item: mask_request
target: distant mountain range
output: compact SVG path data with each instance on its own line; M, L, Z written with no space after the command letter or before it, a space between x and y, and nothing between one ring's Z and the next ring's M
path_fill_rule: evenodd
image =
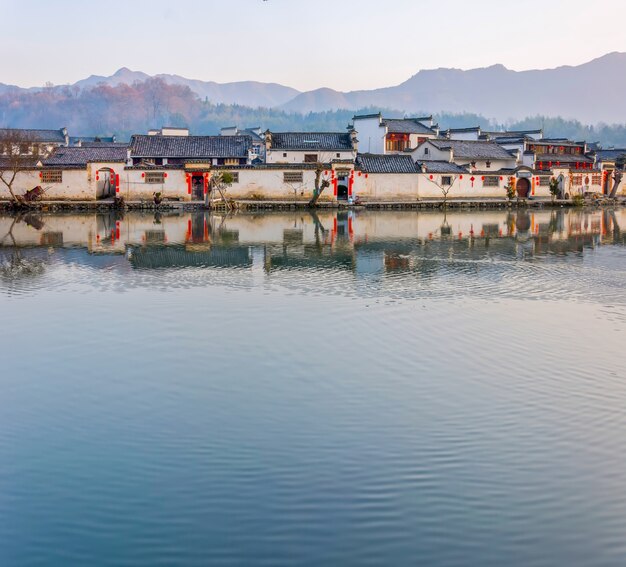
M394 108L407 113L466 112L479 114L501 121L514 120L536 115L566 117L589 123L626 123L626 53L614 52L577 66L563 66L552 69L523 71L512 71L501 65L468 70L445 68L420 71L400 85L376 89L343 92L325 88L304 92L279 84L248 81L219 84L215 82L189 79L176 75L155 75L169 84L187 86L201 98L215 103L236 104L251 107L264 107L302 113L341 109L353 109L369 107ZM144 73L123 68L109 77L93 75L68 86L82 90L89 89L103 83L111 86L145 80L152 77ZM10 90L35 91L39 88L24 89L0 83L0 95Z

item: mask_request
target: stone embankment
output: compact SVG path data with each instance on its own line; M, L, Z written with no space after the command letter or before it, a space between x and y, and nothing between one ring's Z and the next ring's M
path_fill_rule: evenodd
M514 201L503 199L455 199L445 202L438 199L405 202L371 201L352 204L337 202L322 201L317 204L318 209L416 210L425 209L494 209L517 208L558 208L580 206L571 200L560 200L538 199ZM111 200L102 201L46 201L32 202L17 210L33 210L45 212L68 212L72 211L97 212L108 212L112 210L158 210L163 211L224 210L228 208L222 203L209 208L203 201L165 201L159 204L148 201L128 201L120 205ZM242 200L231 202L231 210L262 211L293 210L308 209L308 201L282 201ZM585 199L584 206L626 206L626 198L602 199ZM0 201L0 210L10 211L16 210L10 201Z

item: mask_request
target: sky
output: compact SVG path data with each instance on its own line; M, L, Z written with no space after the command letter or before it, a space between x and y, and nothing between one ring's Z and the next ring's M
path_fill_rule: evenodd
M0 0L2 19L0 38L0 82L24 87L72 83L93 74L110 75L122 66L149 74L170 73L196 79L224 82L251 80L281 83L304 91L325 86L339 90L366 89L400 84L421 69L448 67L467 69L500 63L513 70L545 68L583 63L612 51L626 51L626 35L611 22L626 22L626 0L520 0L516 2L501 0L105 0Z

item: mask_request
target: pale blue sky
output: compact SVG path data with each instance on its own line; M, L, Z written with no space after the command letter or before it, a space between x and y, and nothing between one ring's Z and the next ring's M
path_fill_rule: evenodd
M617 22L626 22L626 0L520 0L516 2L501 0L173 0L0 0L2 23L0 38L1 67L0 82L29 86L74 82L91 74L108 75L123 66L149 73L175 73L191 78L224 82L248 79L285 84L303 90L325 86L342 90L387 86L400 83L420 69L442 67L473 68L501 62L511 69L547 68L565 64L579 64L611 51L626 51L626 36Z

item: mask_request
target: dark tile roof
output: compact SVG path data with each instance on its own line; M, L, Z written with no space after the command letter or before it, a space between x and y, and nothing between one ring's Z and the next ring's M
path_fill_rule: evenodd
M101 141L98 142L94 141L82 141L80 147L87 148L93 148L116 147L122 147L126 148L129 146L128 142Z
M370 114L358 115L353 116L353 120L364 119L381 118L382 115L379 113L374 113Z
M440 173L463 174L469 173L466 168L447 161L431 160L421 160L416 164L420 167L424 167L425 172L430 173Z
M43 166L60 166L85 165L90 162L125 162L127 158L127 145L111 147L110 146L100 147L62 147L58 148L47 158L42 160Z
M484 131L485 134L487 134L493 138L510 137L522 137L529 136L535 134L542 134L543 130L541 129L537 129L533 130L518 130L496 131Z
M553 164L560 163L593 163L593 159L582 155L560 154L535 154L535 161L548 162L552 162Z
M247 136L178 136L146 135L134 135L131 139L131 156L136 157L145 157L150 158L154 157L177 158L247 158L249 149L251 145L251 138Z
M435 132L430 128L421 123L418 118L390 119L384 118L382 124L386 125L389 133L405 133L426 134L435 135Z
M391 173L389 174L399 173L403 174L408 173L417 173L416 166L411 156L403 154L393 155L371 154L365 153L363 154L358 154L356 160L356 167L366 173Z
M352 141L349 133L323 132L272 132L272 149L277 150L325 150L329 151L338 150L352 150Z
M26 169L35 168L39 160L39 157L29 156L20 156L19 161L19 169ZM11 158L4 156L0 156L0 169L13 169L15 162Z
M622 160L626 159L626 149L604 149L602 150L596 150L595 153L599 161L607 161Z
M509 152L494 142L486 141L444 140L433 139L428 141L439 149L443 150L448 149L452 149L455 159L461 159L465 158L474 160L477 159L504 159L509 160L513 158Z
M475 127L451 128L450 128L445 132L448 133L452 133L477 132L481 131L481 126L477 126Z
M25 140L31 140L42 143L56 143L65 144L65 137L62 129L55 130L41 129L22 129L2 128L0 131L0 137L3 137L12 132L19 132Z

